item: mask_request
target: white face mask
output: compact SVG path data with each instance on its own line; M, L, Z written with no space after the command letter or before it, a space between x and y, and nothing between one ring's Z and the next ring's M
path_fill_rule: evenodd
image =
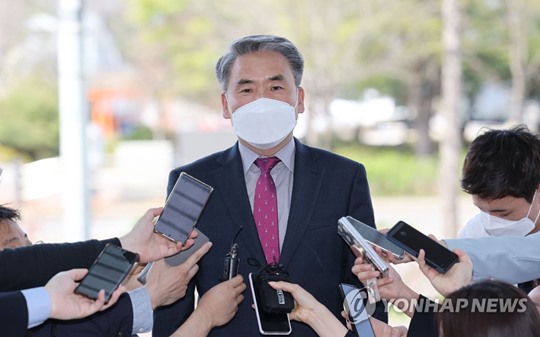
M536 218L533 222L529 217L536 195L536 191L526 216L519 220L508 220L493 216L485 212L482 212L477 216L485 230L490 236L525 236L533 230L540 216L540 209L537 214Z
M282 101L266 98L261 98L244 105L237 109L232 115L232 124L238 137L244 140L253 146L260 149L268 149L277 145L287 137L294 128L296 124L296 116L294 107Z

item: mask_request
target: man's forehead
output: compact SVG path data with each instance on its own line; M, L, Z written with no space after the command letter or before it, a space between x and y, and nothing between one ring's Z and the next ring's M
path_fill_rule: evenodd
M498 199L483 199L477 196L473 195L473 201L475 205L484 211L515 211L523 207L528 207L529 203L523 198L518 198L510 196Z

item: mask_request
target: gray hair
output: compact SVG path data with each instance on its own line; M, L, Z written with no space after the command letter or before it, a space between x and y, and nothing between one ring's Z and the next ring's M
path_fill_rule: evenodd
M230 77L230 70L232 65L238 56L261 51L272 51L280 53L289 61L295 80L295 85L299 88L302 78L304 66L304 61L302 55L293 43L282 37L270 35L254 35L244 37L234 41L231 45L229 52L222 56L217 62L215 69L218 81L222 89L227 91Z

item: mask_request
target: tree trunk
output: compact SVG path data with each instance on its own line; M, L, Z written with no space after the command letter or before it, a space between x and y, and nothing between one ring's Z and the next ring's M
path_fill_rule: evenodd
M444 49L442 71L442 111L446 127L443 131L443 137L441 141L440 179L441 195L443 204L444 226L443 234L445 238L454 237L457 233L458 226L457 213L457 196L458 190L457 186L459 167L459 155L461 147L459 103L461 88L462 75L460 37L460 13L457 0L443 0L442 4L443 26L443 45Z
M526 74L525 70L527 50L526 34L520 17L523 10L524 5L522 0L506 0L506 9L509 35L510 39L509 48L509 66L512 76L511 101L509 122L513 124L523 122L523 111L526 86Z

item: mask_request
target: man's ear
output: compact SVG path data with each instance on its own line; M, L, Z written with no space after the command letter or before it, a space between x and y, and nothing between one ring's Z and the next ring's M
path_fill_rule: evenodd
M297 100L298 98L297 105L297 113L299 114L304 112L305 110L304 100L305 96L305 92L303 88L304 87L298 87L298 94Z
M231 119L231 113L229 109L228 102L225 92L224 91L221 95L222 111L223 118L227 119Z

